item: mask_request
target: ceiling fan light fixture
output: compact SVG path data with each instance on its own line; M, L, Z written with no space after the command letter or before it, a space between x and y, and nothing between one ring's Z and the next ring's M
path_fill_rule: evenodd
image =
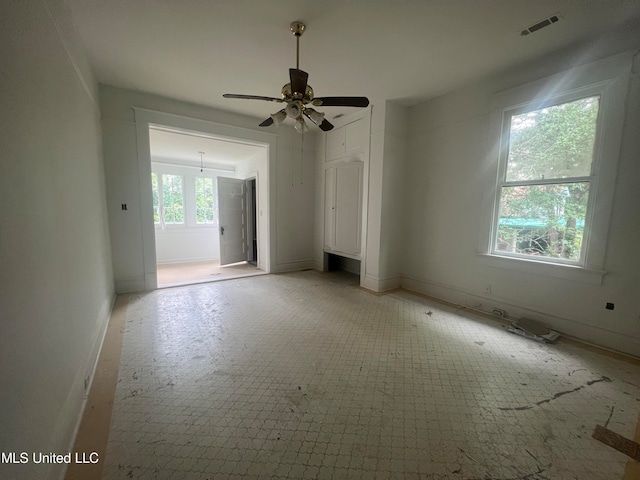
M302 117L301 117L297 119L294 126L295 130L299 133L304 133L308 131L308 127L304 121Z
M295 100L288 103L285 109L286 114L290 117L296 119L300 118L303 110L302 102L298 100Z
M312 121L318 125L322 123L325 117L325 114L317 111L311 108L306 108L305 113L310 117Z
M286 119L287 115L286 111L283 109L273 114L270 115L276 125L279 125Z

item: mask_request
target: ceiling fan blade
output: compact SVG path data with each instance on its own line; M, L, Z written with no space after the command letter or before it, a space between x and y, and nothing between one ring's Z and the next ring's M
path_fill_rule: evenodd
M260 100L276 102L284 102L283 98L279 98L260 96L253 95L235 94L223 94L223 98L245 99L256 100Z
M315 106L329 106L352 107L366 107L369 105L369 101L367 97L317 97L312 100L312 104Z
M269 117L261 123L258 125L261 127L267 127L273 124L274 123L274 119L271 117Z
M308 73L298 69L289 68L290 76L290 81L292 93L298 93L304 96L306 91L307 84L308 78Z
M333 129L334 127L334 125L329 122L325 119L323 119L323 120L319 126L319 128L323 131L329 131Z

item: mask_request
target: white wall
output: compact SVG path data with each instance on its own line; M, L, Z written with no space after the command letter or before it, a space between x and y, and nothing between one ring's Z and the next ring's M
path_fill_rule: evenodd
M2 73L0 80L0 188L3 202L0 217L0 452L68 452L84 400L84 381L92 372L114 297L108 228L107 224L97 88L76 40L70 17L62 1L47 0L40 2L2 2L0 8L0 42L2 46ZM57 478L63 469L62 465L0 464L0 478Z
M489 311L494 307L503 308L515 318L522 316L541 320L562 332L595 344L640 356L640 250L637 245L640 234L640 144L637 137L640 127L640 82L637 59L628 98L609 237L607 241L605 269L607 273L600 285L485 265L477 252L479 234L484 228L483 221L487 195L495 187L496 161L490 154L494 139L490 138L491 100L496 93L564 70L578 60L585 62L631 47L638 48L637 39L627 42L617 36L608 43L603 40L582 50L561 53L542 62L527 64L410 109L410 138L404 185L407 193L406 239L401 285L454 302ZM605 310L605 302L615 302L615 310ZM491 293L485 293L485 285L491 285Z
M375 291L381 291L396 288L400 285L401 260L405 251L405 241L404 234L407 210L405 204L404 172L407 153L408 109L393 102L387 101L372 109L369 184L369 197L366 245L363 286Z
M143 158L139 162L138 155L139 139L137 134L133 107L151 110L173 118L186 128L255 141L269 146L269 159L264 186L259 186L261 193L267 195L268 210L263 212L268 229L266 245L267 267L273 272L310 268L313 264L313 234L314 178L313 161L315 149L314 134L305 134L304 162L300 146L301 138L288 123L276 128L260 129L256 119L153 95L101 85L100 92L107 186L107 197L113 254L114 275L118 292L145 290L155 279L155 251L153 227L149 211L151 194L149 176L150 162ZM128 211L121 211L121 203L127 203Z

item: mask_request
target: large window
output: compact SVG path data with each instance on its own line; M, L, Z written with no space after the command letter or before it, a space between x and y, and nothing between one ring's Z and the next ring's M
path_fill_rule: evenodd
M151 175L154 222L157 228L191 228L216 227L218 223L217 188L216 176L198 173L193 168L177 165L154 165Z
M492 242L493 254L537 259L558 263L583 264L589 230L592 184L595 180L594 156L598 135L600 95L592 95L534 109L523 107L506 111L503 120L502 144Z
M164 173L160 174L153 172L152 177L153 204L154 214L154 223L157 225L182 225L185 223L184 200L184 180L183 176Z
M634 55L630 52L583 65L494 94L491 100L490 139L486 166L497 167L494 178L486 177L488 190L483 202L477 260L483 265L587 283L601 284L605 274L611 213L613 209L617 177L617 167L624 125L626 101Z

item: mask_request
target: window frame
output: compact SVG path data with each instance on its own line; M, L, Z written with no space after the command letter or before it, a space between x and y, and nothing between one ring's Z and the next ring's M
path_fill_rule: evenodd
M588 63L494 94L491 99L490 104L485 170L486 189L481 202L481 217L479 227L479 240L476 256L478 265L599 285L606 274L605 265L609 237L610 219L613 209L618 166L624 128L629 81L632 75L634 52L629 51ZM518 108L528 108L535 110L537 106L561 103L563 99L586 97L597 93L600 97L598 144L592 169L597 181L591 184L589 202L589 236L585 243L582 264L570 264L545 261L535 256L510 256L494 253L494 225L497 225L496 208L497 189L501 164L500 159L504 129L504 112Z
M598 181L597 173L600 169L602 136L604 130L603 99L603 85L596 84L559 95L503 109L502 116L497 176L490 237L490 254L496 256L530 260L552 264L561 264L585 267L591 235L594 205ZM589 176L563 177L548 179L510 181L506 180L510 143L511 117L592 97L597 97L599 102L593 151L590 172ZM589 183L589 189L580 254L577 260L545 256L539 256L498 250L497 245L500 216L500 205L502 197L502 191L504 187L555 185L569 183Z

